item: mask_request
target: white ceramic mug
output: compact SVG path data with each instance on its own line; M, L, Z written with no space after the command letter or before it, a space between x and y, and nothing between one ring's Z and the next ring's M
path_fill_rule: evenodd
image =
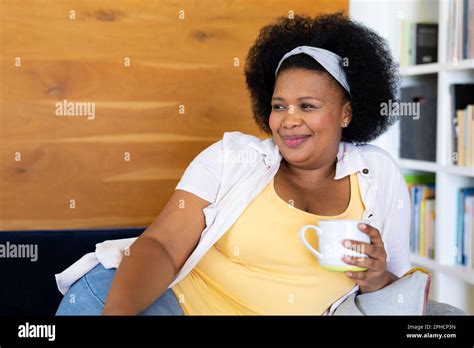
M370 244L370 237L358 229L357 224L364 223L368 224L369 222L365 220L320 220L319 227L312 225L306 225L300 231L300 236L303 243L318 259L321 267L328 270L341 272L350 271L364 271L368 269L345 263L342 259L343 256L368 257L366 254L358 253L357 250L351 250L346 248L342 245L342 241L346 239L364 242ZM308 242L305 237L305 233L307 229L311 229L315 231L318 237L319 243L319 251L314 249ZM362 252L363 250L358 250Z

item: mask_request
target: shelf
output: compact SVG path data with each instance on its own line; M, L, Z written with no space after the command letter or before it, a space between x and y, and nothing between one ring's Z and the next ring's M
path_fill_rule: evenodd
M443 66L444 70L457 70L470 69L474 69L474 59L465 59L463 60L459 60L456 64L452 63L445 63Z
M451 165L452 166L446 166L442 167L442 171L446 172L447 173L459 175L461 176L472 177L474 178L474 168L470 167L455 166Z
M436 74L442 71L463 70L474 69L474 59L464 59L459 61L456 63L451 62L449 63L436 63L422 64L403 67L400 67L400 74L404 77L423 75L430 74Z
M400 74L403 76L413 76L429 74L435 74L439 72L440 71L440 67L439 63L428 63L430 64L425 64L415 65L403 67L400 68Z
M400 166L405 169L415 170L419 171L430 172L434 173L440 170L440 166L436 163L427 161L423 161L406 159L399 159L398 161Z
M401 168L406 169L433 173L440 172L462 176L469 177L474 177L474 168L468 167L464 167L451 165L447 166L443 166L433 162L425 161L414 160L404 159L399 159L398 161Z
M434 260L423 257L416 255L411 254L410 259L413 264L426 268L430 270L440 272L456 278L470 284L474 284L474 269L468 268L464 266L456 265L448 265L440 264Z

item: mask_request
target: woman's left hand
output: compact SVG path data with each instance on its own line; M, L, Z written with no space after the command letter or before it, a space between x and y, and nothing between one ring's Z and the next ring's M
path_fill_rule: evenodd
M375 228L366 224L361 223L357 225L359 229L370 237L371 244L353 240L342 240L343 246L348 249L352 249L359 253L365 254L369 257L356 257L346 256L342 258L345 263L361 267L368 268L364 271L355 271L346 272L346 276L355 280L359 286L362 293L370 292L378 290L389 284L398 278L393 274L387 271L386 259L387 255L385 249L384 244L379 231Z

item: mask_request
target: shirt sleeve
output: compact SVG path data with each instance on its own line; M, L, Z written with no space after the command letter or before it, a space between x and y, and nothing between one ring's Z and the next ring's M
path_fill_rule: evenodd
M411 210L411 201L406 183L402 174L398 171L397 178L397 187L391 203L391 215L388 222L388 229L385 241L386 252L389 256L387 266L388 271L400 277L406 272L411 269L410 256L410 248L409 244L410 240Z
M180 189L194 194L212 204L216 200L222 177L222 167L223 161L221 161L223 148L222 147L222 140L220 140L205 149L195 157L185 170L180 180L174 190Z

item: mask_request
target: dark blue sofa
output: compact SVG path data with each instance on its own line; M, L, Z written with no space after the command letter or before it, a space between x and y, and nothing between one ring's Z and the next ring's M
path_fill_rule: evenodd
M38 244L38 259L34 262L25 258L8 258L0 257L0 315L54 315L62 296L56 286L54 274L61 272L85 254L95 250L95 244L106 240L135 237L140 235L146 227L130 228L89 230L91 229L50 231L41 230L35 231L0 231L0 244Z

